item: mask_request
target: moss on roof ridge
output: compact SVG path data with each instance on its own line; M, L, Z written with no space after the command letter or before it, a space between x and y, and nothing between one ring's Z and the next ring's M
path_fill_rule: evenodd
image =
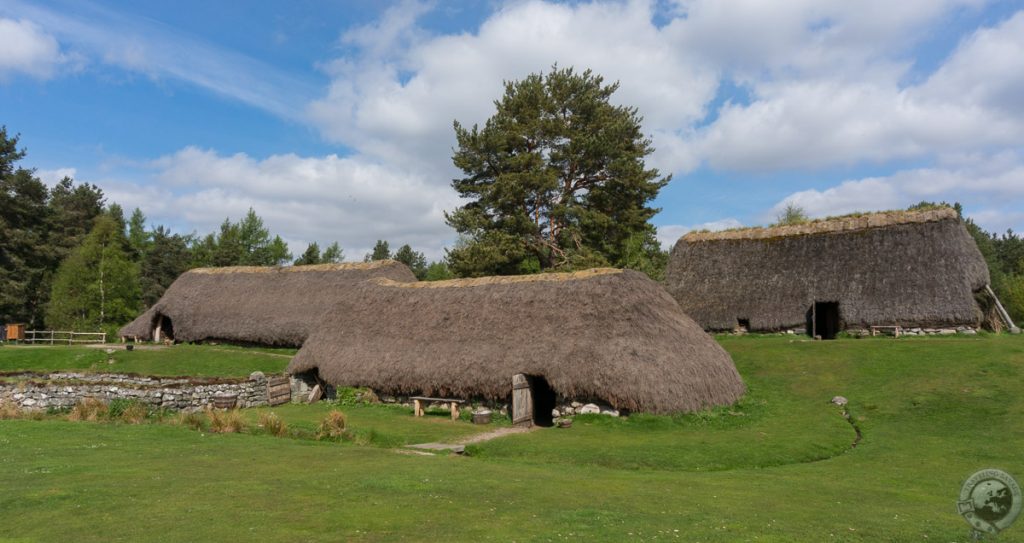
M254 273L290 273L336 271L357 270L372 270L401 263L393 260L380 260L378 261L351 263L336 263L288 266L239 266L195 268L186 273L209 274Z
M853 213L845 215L818 219L799 224L764 227L745 227L714 232L698 231L685 234L681 239L687 242L722 240L749 240L854 231L872 228L879 228L904 224L913 224L958 219L958 214L952 207L938 206L934 208L919 210L895 210L865 213Z
M386 278L376 278L371 280L382 286L405 288L455 288L472 287L488 285L539 282L554 282L586 280L592 277L622 273L622 269L610 268L593 268L589 269L571 272L547 273L512 276L493 276L474 278L465 278L436 281L430 281L410 283L405 283Z

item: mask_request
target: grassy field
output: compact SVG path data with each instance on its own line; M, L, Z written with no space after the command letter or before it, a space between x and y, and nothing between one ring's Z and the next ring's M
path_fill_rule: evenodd
M282 373L295 350L283 349L247 349L231 346L209 346L177 345L169 348L159 347L127 351L121 346L114 347L114 352L108 354L105 349L85 347L63 347L6 345L0 348L0 372L72 370L98 372L133 373L162 376L245 377L257 370L267 373Z
M989 336L972 338L871 339L810 342L784 337L719 338L733 357L751 392L737 407L678 417L634 416L624 420L580 416L570 429L545 429L470 446L468 456L412 456L388 448L424 438L456 439L479 429L435 416L416 420L406 410L384 407L344 407L354 430L381 432L374 446L241 434L215 435L178 426L18 420L0 421L0 541L52 541L72 537L81 541L191 540L518 541L968 541L969 530L955 510L960 483L978 468L999 467L1024 480L1024 337ZM292 406L274 411L296 427L312 427L329 406ZM828 402L834 395L844 395L864 439L852 450L853 429ZM998 541L1024 541L1024 520L999 536ZM0 348L0 368L16 366Z

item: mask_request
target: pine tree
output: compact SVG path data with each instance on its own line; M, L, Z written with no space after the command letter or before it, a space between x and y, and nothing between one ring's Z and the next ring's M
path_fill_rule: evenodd
M146 230L145 222L146 218L141 209L135 208L128 222L128 237L130 246L137 260L143 257L150 245L152 234Z
M398 249L393 256L394 260L406 264L412 271L417 278L421 280L425 278L427 271L427 263L423 253L414 251L409 244L405 244Z
M377 240L377 241L371 253L367 254L364 258L364 262L384 260L390 259L392 256L390 251L388 242L385 240Z
M332 243L332 244L326 248L320 258L322 263L341 263L344 259L344 254L337 241Z
M604 85L603 78L588 71L581 73L555 67L547 75L533 74L520 81L506 82L504 95L496 104L497 111L482 127L465 128L456 121L454 125L458 145L452 161L466 176L452 182L457 193L470 202L445 216L448 223L460 234L460 243L447 253L449 266L459 275L517 274L550 269L575 269L599 265L623 266L633 236L653 236L654 228L648 221L658 210L647 206L670 179L645 166L644 158L654 151L649 140L641 132L641 118L635 108L611 105L610 98L619 85ZM657 245L643 244L652 252L646 258L656 258Z
M319 247L316 242L312 242L307 247L303 254L295 261L294 265L304 265L319 264L321 263L321 259Z
M154 304L177 277L189 269L192 256L189 247L189 241L187 237L172 233L163 226L157 226L153 231L147 233L147 247L141 263L141 275L140 282L141 286L142 306L148 308Z
M47 205L48 193L46 186L29 170L15 166L25 155L24 150L18 150L18 136L8 137L5 127L0 127L0 322L29 324L35 327L41 325L43 313L49 292L44 290L59 253L50 243L48 234L51 223L51 208Z

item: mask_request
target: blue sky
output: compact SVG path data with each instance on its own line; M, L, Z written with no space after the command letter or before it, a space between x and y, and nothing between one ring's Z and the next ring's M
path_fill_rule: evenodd
M1024 2L974 0L830 1L703 0L611 2L269 2L118 2L6 0L0 8L0 122L21 135L30 166L51 183L64 174L102 186L111 201L143 209L152 222L203 233L252 207L299 253L309 241L340 242L349 258L359 259L378 238L409 244L437 259L454 238L442 215L460 203L448 184L457 173L450 164L453 119L468 124L485 121L505 79L516 79L555 65L589 68L622 85L614 100L639 108L657 150L649 161L674 178L655 203L664 210L654 219L665 246L690 228L763 224L791 202L817 216L906 206L922 200L962 201L968 213L989 230L1024 229Z

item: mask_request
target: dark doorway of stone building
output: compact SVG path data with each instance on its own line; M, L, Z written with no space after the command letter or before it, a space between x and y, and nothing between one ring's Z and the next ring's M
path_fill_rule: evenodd
M824 340L828 340L835 339L840 330L839 302L815 302L813 309L813 323L812 336L819 337Z

